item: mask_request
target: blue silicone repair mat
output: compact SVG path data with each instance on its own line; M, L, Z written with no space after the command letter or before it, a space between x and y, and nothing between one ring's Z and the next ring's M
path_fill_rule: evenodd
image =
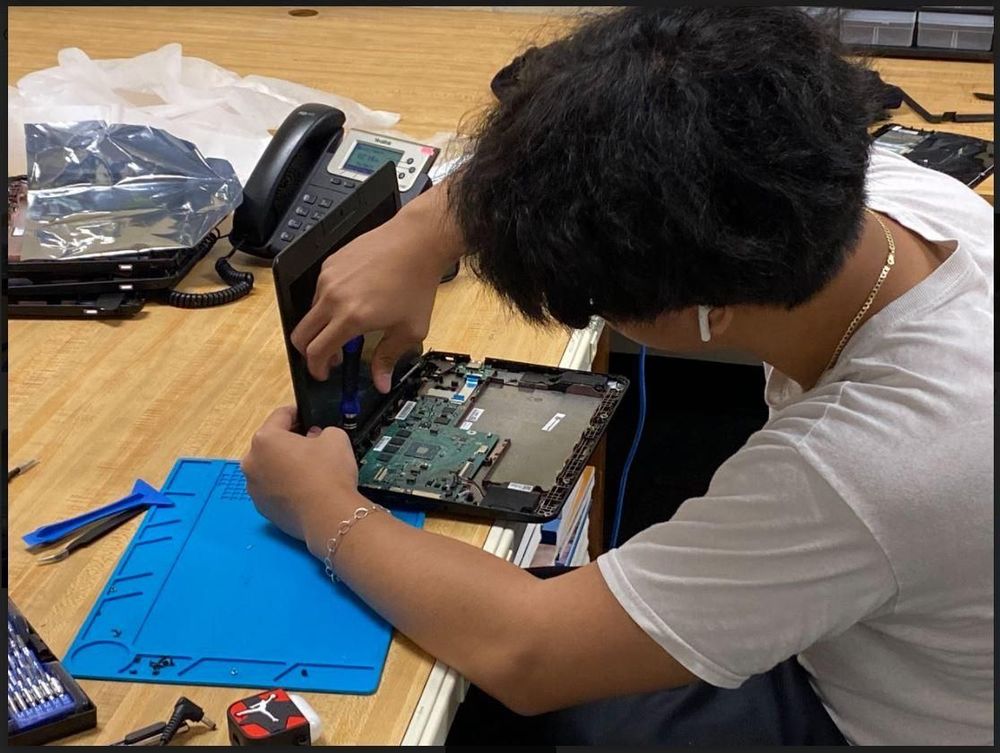
M176 463L161 491L176 503L174 508L150 508L64 658L65 667L77 678L267 688L326 692L371 693L377 688L391 638L391 627L345 588L326 577L321 563L309 554L304 545L281 533L255 511L237 462L183 458ZM396 517L421 527L423 513L397 512Z

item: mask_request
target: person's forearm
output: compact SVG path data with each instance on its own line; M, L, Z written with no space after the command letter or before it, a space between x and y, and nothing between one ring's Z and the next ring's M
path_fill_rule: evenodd
M465 247L460 230L449 208L447 195L448 181L445 179L408 203L399 213L394 221L406 226L410 233L418 234L427 240L425 252L439 264L441 273L461 258L465 251Z
M382 512L375 512L355 525L341 540L333 562L337 575L360 597L410 639L490 693L502 699L506 697L528 658L525 654L532 634L528 622L539 609L532 596L541 584L534 576L498 557L457 540L416 529ZM328 537L335 533L339 519L312 526L306 537L311 551L318 557L325 557ZM360 494L349 508L371 505Z

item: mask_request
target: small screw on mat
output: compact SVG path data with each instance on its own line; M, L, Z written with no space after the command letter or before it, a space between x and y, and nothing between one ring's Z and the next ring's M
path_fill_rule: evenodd
M152 670L153 676L158 676L160 670L166 667L174 666L173 660L169 657L164 656L157 660L150 660L149 664Z

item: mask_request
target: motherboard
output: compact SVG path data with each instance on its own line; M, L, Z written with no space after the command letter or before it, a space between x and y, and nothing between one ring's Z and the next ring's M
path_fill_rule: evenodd
M376 412L351 436L359 462L359 489L374 501L525 521L546 520L558 514L608 424L627 387L627 380L606 375L492 359L480 363L465 355L431 352L419 359Z
M433 499L459 501L474 504L485 496L482 484L510 443L494 433L477 431L473 426L482 411L474 407L475 398L493 373L492 368L453 364L438 371L430 380L423 383L414 399L406 401L359 463L359 485Z

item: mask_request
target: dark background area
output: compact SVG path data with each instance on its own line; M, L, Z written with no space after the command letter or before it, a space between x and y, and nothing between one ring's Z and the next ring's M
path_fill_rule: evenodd
M763 398L764 379L762 366L718 363L650 355L646 359L647 412L643 437L629 475L619 540L619 544L651 524L669 519L684 500L704 493L715 470L744 444L751 434L762 426L767 418L767 408ZM610 540L621 470L633 439L638 417L638 355L611 352L609 372L629 377L631 385L608 430L605 497L605 543Z

